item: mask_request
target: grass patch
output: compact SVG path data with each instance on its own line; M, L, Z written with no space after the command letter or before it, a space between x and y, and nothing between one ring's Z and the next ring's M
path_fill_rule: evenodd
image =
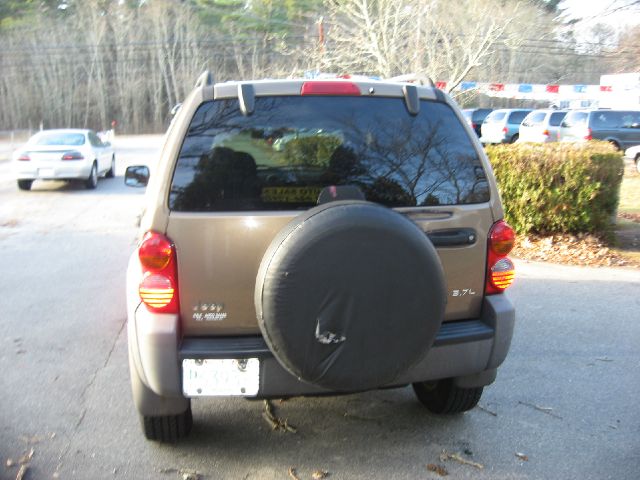
M635 170L635 166L628 165L624 174L620 190L620 197L615 232L615 245L612 251L627 260L632 264L640 264L640 223L636 220L640 214L640 174ZM625 215L624 219L621 215Z
M620 199L618 211L620 212L640 214L640 175L631 168L627 168L623 177L620 193Z

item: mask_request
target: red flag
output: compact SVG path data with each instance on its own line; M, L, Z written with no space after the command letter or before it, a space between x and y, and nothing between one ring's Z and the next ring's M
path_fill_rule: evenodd
M444 90L446 88L447 82L439 81L437 82L436 83L436 88L442 90Z
M551 93L558 93L559 91L559 85L546 85L546 92Z
M612 92L612 86L608 86L602 85L600 87L600 91L603 92Z
M489 85L489 90L492 91L504 91L504 84L502 83L493 83Z

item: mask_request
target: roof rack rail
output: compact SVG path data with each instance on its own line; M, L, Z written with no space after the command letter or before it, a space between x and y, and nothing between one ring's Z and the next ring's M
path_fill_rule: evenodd
M204 86L210 86L214 84L213 76L209 70L205 70L198 78L195 84L194 88L198 88Z
M435 89L435 84L430 77L414 73L409 73L389 78L389 80L399 82L407 83L411 83L419 85L425 85Z

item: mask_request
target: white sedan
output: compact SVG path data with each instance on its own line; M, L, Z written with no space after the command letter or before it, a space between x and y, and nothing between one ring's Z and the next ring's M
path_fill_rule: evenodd
M31 137L25 145L13 154L14 171L17 179L18 188L22 190L30 190L34 180L82 180L88 189L96 188L99 176L110 178L115 175L115 153L110 144L102 141L94 131L83 129L59 129L55 130L44 130Z
M640 173L640 145L636 145L627 149L625 152L625 157L632 159L634 161L637 172Z

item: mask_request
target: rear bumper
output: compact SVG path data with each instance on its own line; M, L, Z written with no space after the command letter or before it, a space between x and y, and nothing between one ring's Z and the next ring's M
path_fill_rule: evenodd
M87 179L91 171L92 164L81 161L71 161L67 162L14 162L14 172L17 179L22 180L58 180Z
M183 359L260 358L260 386L258 397L281 397L301 395L328 394L332 392L299 380L284 369L275 358L260 336L243 337L189 338L179 339L179 320L177 315L153 315L143 307L137 307L128 327L131 363L141 381L158 396L173 397L182 397L181 363ZM424 359L390 385L379 385L384 387L452 377L459 379L467 386L482 386L492 382L495 375L489 375L504 361L510 346L515 320L515 309L506 295L496 295L485 298L481 318L443 324L434 344Z

